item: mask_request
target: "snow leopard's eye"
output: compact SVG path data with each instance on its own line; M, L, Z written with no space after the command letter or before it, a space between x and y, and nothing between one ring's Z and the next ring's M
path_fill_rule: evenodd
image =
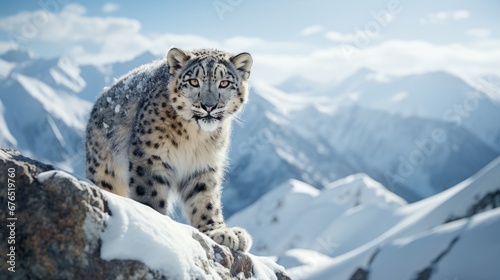
M227 88L229 86L230 82L231 81L225 80L221 81L219 84L219 88Z
M192 79L188 80L188 81L191 86L196 88L199 87L199 81L196 79Z

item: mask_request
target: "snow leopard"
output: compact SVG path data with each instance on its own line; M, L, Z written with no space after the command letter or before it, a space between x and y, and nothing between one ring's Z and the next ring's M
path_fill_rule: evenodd
M209 236L216 242L235 250L248 251L253 241L246 230L236 227L227 227L222 214L221 189L230 137L231 122L246 102L248 97L248 81L253 62L251 54L245 52L235 55L215 49L200 49L188 51L172 47L166 57L134 69L117 80L109 88L105 88L94 104L87 126L85 139L86 161L86 176L99 187L116 194L133 199L154 209L163 214L170 214L174 203L178 202L191 225Z

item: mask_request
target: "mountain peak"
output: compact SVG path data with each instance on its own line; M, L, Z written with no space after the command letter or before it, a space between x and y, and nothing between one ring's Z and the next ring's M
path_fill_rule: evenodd
M392 192L366 174L362 173L358 173L338 180L328 185L323 192L333 194L336 196L345 198L355 196L356 205L376 204L382 207L398 207L407 204L405 200Z
M33 54L31 52L20 49L14 49L6 52L0 55L0 59L2 59L9 62L24 62L32 59L33 58Z
M145 51L135 57L133 60L140 60L144 59L149 60L153 60L158 58L158 56L154 54L149 51Z
M406 78L412 80L416 82L422 82L427 84L438 85L466 85L465 81L453 74L449 72L442 70L433 71L429 72L410 74L401 78Z

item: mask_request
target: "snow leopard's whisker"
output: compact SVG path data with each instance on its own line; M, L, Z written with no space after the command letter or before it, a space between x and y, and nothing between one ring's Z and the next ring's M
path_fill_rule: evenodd
M240 116L240 114L235 114L234 116L233 114L233 119L235 123L239 126L243 128L246 122L247 121L243 120Z

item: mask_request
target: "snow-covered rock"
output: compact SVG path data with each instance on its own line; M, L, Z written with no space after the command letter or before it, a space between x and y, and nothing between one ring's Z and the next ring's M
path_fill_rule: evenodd
M10 258L11 263L3 261L0 265L0 278L5 279L99 279L103 277L107 279L289 279L283 268L275 264L272 260L237 251L219 245L196 229L177 222L138 202L103 191L84 180L80 180L72 175L28 158L13 150L0 149L0 169L5 171L0 176L0 182L7 184L7 178L14 181L12 190L0 192L0 200L7 208L7 201L14 202L16 208L9 211L0 211L0 218L5 221L14 217L15 230L9 250L14 251L14 257ZM7 242L8 237L13 235L11 229L4 226L0 231L0 237Z

